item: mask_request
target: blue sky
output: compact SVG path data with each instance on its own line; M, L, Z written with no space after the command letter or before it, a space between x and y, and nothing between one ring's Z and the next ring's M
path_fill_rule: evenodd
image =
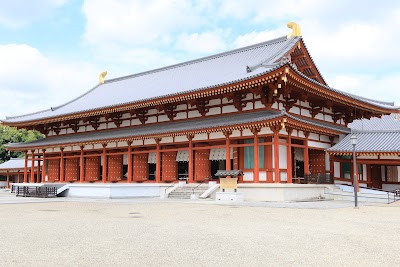
M109 79L201 57L286 35L291 31L285 27L287 22L294 21L300 24L305 42L321 72L331 87L378 100L393 101L400 106L400 73L398 45L400 38L400 1L353 1L287 0L277 1L255 0L200 0L194 1L162 0L14 0L3 2L0 11L0 98L5 108L0 109L0 119L10 116L30 113L62 104L76 97L95 86L100 72L107 70Z

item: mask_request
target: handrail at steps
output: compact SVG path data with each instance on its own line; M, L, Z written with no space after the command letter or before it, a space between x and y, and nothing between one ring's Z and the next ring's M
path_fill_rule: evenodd
M177 182L176 182L165 188L164 194L164 198L166 196L166 192L168 188L174 187L177 183L178 183L180 182L179 181Z
M200 184L193 188L192 189L192 194L194 194L195 189L196 189L204 183L209 181L211 178L206 178L208 179L203 180Z

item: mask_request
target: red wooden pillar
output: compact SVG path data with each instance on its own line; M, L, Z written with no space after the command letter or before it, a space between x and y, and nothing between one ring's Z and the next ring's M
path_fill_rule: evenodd
M9 173L7 170L7 176L6 180L7 178L6 183L6 189L10 188L9 187L9 181L10 183L9 178Z
M279 133L280 127L275 127L277 128L273 129L274 135L274 165L275 183L280 183L280 178L279 159Z
M46 154L45 156L46 149L42 149L43 155L43 159L42 174L42 183L47 181L45 179L47 175L46 166Z
M273 145L271 144L265 146L265 156L266 160L265 162L267 170L267 183L273 183L273 155L272 157ZM272 142L272 137L269 137L265 140L267 140L267 142Z
M160 143L161 139L157 138L155 140L157 145L156 146L156 183L160 183L161 181L161 160Z
M225 131L224 134L226 138L226 142L225 146L226 152L226 170L231 170L231 165L230 148L230 140L229 136L233 133L230 131ZM229 175L228 178L230 177Z
M31 150L32 155L31 162L31 172L30 179L30 183L34 183L34 177L35 173L34 166L35 168L34 163L35 155L34 150Z
M64 172L65 174L64 165L64 149L62 146L60 149L61 153L60 158L60 175L59 173L60 179L59 178L60 182L60 183L64 182Z
M24 171L24 175L23 182L26 183L27 183L28 179L28 153L29 152L25 151L25 162Z
M132 141L129 141L127 142L128 146L128 164L127 168L128 166L127 175L127 183L131 183L132 179L132 149L131 144L132 146Z
M193 140L194 135L188 135L187 137L189 141L189 151L188 168L188 181L189 183L193 183L194 182L193 175L193 169L194 165L193 156Z
M41 182L40 171L40 166L41 168L40 161L41 163L40 158L38 153L37 166L37 177L36 182L39 183Z
M80 146L80 167L79 180L81 184L84 180L84 178L85 172L84 174L85 169L84 162L84 146Z
M102 183L106 183L107 167L107 161L106 148L107 144L102 144L103 148L102 155L103 162L102 169Z
M286 127L286 130L288 134L287 141L287 183L292 183L292 167L293 165L292 160L292 156L291 152L292 148L291 143L291 135L293 131L293 129Z
M253 140L254 150L254 160L253 177L253 182L255 183L259 183L259 143L258 132L261 130L257 128L251 129L254 136L254 142Z
M306 139L304 141L304 174L309 174L309 151L308 144L309 132L304 132L305 137Z

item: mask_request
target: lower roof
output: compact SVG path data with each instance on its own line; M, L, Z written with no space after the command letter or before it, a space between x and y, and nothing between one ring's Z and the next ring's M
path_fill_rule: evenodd
M351 136L357 137L357 143L355 147L356 154L400 154L400 130L387 130L385 131L353 131L353 133L349 134L338 143L332 147L326 150L329 154L351 154L353 151L353 146L351 143Z
M1 171L14 170L23 170L25 166L25 159L23 158L11 158L10 160L0 164L0 173ZM30 159L28 162L28 168L32 167ZM37 166L37 162L35 160L35 167Z
M344 133L348 133L349 129L343 126L314 120L305 118L301 118L288 114L283 111L264 110L264 111L251 112L206 118L199 118L187 120L176 121L137 126L127 127L101 131L56 136L25 143L10 143L7 148L16 150L26 148L40 148L73 145L100 143L103 141L113 142L123 140L127 140L151 138L157 137L170 136L175 133L179 134L190 133L207 132L205 130L235 127L236 126L253 124L271 121L285 117L303 125L315 126L335 132Z

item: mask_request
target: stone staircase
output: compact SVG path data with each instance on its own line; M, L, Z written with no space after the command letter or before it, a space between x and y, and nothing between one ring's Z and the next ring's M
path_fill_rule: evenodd
M206 192L209 188L208 184L203 184L199 186L197 185L199 184L187 184L182 187L177 187L175 190L168 194L168 198L173 199L190 199L194 188L194 194L196 194L198 196L202 195L205 191Z

